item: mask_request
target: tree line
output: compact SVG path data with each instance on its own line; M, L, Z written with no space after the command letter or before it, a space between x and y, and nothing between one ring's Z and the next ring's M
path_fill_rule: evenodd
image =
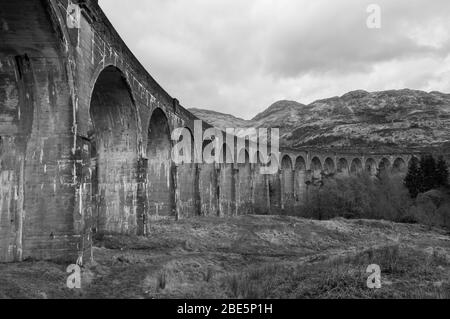
M412 158L409 164L407 174L404 180L404 184L407 188L412 198L416 198L421 193L431 190L449 186L449 170L445 159L441 155L437 160L431 155L424 155L419 159L415 157Z

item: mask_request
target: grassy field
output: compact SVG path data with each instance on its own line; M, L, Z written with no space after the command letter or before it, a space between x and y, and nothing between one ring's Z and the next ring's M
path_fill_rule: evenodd
M64 271L68 265L48 262L28 262L13 264L0 264L0 298L234 298L450 298L450 237L446 231L417 225L398 224L382 221L336 219L329 221L317 221L285 216L245 216L226 219L202 218L178 221L164 221L154 222L149 237L107 236L96 238L92 261L82 269L82 289L70 291L65 285L68 274ZM366 283L368 275L365 271L369 264L380 264L382 288L373 290L368 289Z

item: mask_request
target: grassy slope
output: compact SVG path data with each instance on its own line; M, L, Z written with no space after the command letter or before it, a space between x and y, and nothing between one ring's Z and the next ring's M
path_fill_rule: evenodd
M425 297L450 297L450 239L444 231L436 229L431 230L419 225L408 225L379 221L353 220L312 221L299 218L278 216L247 216L227 219L202 218L176 222L170 221L154 222L149 238L125 237L106 237L98 239L94 251L94 262L83 270L83 290L71 291L65 288L65 266L46 262L33 262L0 265L0 297L53 298L172 298L330 298L350 297L354 298ZM365 269L372 263L381 265L383 287L375 291L367 289Z

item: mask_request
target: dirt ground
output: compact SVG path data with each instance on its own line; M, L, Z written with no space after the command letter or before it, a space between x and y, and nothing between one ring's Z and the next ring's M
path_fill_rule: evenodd
M82 269L81 289L69 290L66 286L68 265L49 262L27 262L11 264L0 264L0 298L450 298L450 237L447 231L423 226L380 221L335 219L330 221L317 221L285 216L244 216L227 219L203 218L176 221L153 222L149 237L107 236L96 239L93 251L93 260ZM380 264L382 288L378 289L368 289L366 267L371 264Z

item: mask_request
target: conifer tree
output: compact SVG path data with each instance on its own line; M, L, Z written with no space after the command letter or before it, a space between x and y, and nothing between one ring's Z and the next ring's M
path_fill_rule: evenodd
M414 157L410 161L407 174L404 180L404 184L409 191L410 194L412 198L416 198L420 192L421 186L422 181L421 180L422 175L420 171L418 158Z
M436 166L436 180L437 186L448 186L449 172L448 167L446 162L442 156L441 155L438 159Z
M423 193L433 189L437 186L436 175L436 163L434 159L431 155L426 155L421 158L420 163L421 182L420 184L419 191Z

